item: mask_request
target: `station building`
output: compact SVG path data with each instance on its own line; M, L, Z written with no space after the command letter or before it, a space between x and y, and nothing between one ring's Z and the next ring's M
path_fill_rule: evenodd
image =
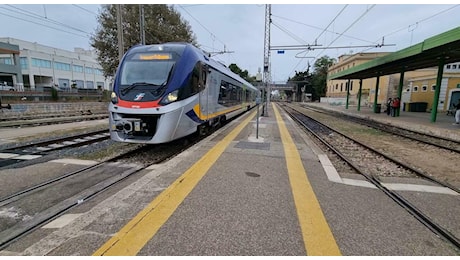
M30 42L12 38L0 38L0 82L12 86L18 91L39 91L46 87L53 87L62 90L69 90L73 88L84 89L92 89L109 90L111 78L105 78L102 71L102 68L97 61L95 52L75 47L73 52L39 44L35 42Z
M402 105L402 109L406 109L404 104L417 103L426 103L426 111L431 110L435 91L437 73L438 67L433 67L412 71L407 71L404 77L403 90L401 98ZM457 103L460 96L460 62L444 65L444 70L439 101L442 106L437 110L447 111L451 108L453 103ZM358 101L359 79L351 80L336 80L327 80L327 85L326 96L329 103L344 104L349 87L349 104L356 105ZM340 56L337 62L330 67L328 71L328 75L333 74L390 54L389 52L374 52L370 53L358 53L353 55L349 54ZM387 99L397 97L400 74L396 74L380 76L377 97L377 103L381 104L385 104ZM361 105L365 105L372 107L374 102L377 77L362 79L362 86Z

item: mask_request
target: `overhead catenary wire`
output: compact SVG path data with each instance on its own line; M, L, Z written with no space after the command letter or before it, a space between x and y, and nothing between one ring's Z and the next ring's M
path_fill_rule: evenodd
M285 20L302 25L315 29L335 34L339 34L339 33L329 30L324 30L326 29L315 26L307 24L300 22L287 18L275 15L272 15L272 17L277 17L277 18ZM361 39L356 37L344 34L341 36L346 37L352 39L358 40L363 42L372 43L376 43L365 39Z
M368 8L354 21L341 33L332 41L331 41L327 47L329 47L335 42L344 34L359 21L372 9L375 7L375 4ZM315 58L315 59L319 57L324 51L326 49L323 49Z
M380 39L383 41L384 38L400 32L407 29L408 31L411 27L412 26L417 25L422 23L433 18L449 11L455 8L460 6L460 5L456 5L449 7L434 14L415 22L408 25L400 28L382 36ZM376 47L371 47L359 51L358 53L362 53L370 50L375 48Z
M84 38L85 38L89 39L89 35L82 35L68 31L54 27L47 25L35 22L35 21L28 20L22 17L18 17L8 14L0 12L0 14L6 16L16 19L26 22L28 22L45 27L62 32L63 32L77 36Z
M457 7L460 6L460 5L454 5L430 16L418 21L407 26L401 27L401 28L394 31L383 36L381 37L386 37L397 33L410 28L412 26L419 24L435 17L446 12L451 10L452 9Z
M309 43L303 39L297 36L293 33L288 30L280 25L277 24L272 21L272 24L279 29L288 35L292 38L300 43L308 45L307 44Z
M327 30L335 21L342 13L347 7L348 5L347 3L332 20L326 28L316 37L315 41L316 43L321 36L323 36L321 35L327 31Z
M74 6L89 13L97 16L98 14L81 6L76 4L71 4Z
M15 9L15 10L10 9L5 7L0 7L11 12L17 13L21 15L25 15L31 18L37 19L43 21L48 22L52 24L57 25L83 33L88 35L92 34L79 28L74 27L64 23L51 19L46 16L42 16L32 12L23 9L12 5L6 5L9 7Z
M178 6L184 10L184 12L185 12L194 20L204 29L213 37L216 39L225 46L226 44L218 38L217 38L215 34L213 33L206 27L197 19L192 15L181 5L176 5Z
M342 13L346 8L349 5L345 5L342 9L333 19L326 28L323 29L321 33L317 36L314 42L318 42L317 41L321 36L323 33L327 31L330 26ZM290 73L289 75L291 75L300 64L302 61L303 60L299 60L299 61ZM296 54L296 58L306 58L308 53L308 50L307 50L304 55L303 57L298 57L298 55L303 52ZM310 66L309 63L308 66Z
M331 32L337 34L339 34L335 32L327 30L340 15L341 15L348 5L345 5L339 12L332 20L326 28L321 28L314 26L309 25L286 18L281 17L273 15L273 16L293 22L294 22L307 26L311 27L315 29L322 30L322 32L316 37L315 42L319 39L324 32ZM347 31L358 21L371 9L376 5L371 6L373 7L368 8L364 14L360 16L357 20L348 27L345 31L338 35L338 37L327 46L329 47L338 39L342 36L344 36L346 31ZM303 60L299 60L299 61L293 69L289 75L291 75L296 69L300 64ZM348 37L353 38L359 40L371 43L375 44L374 43L376 42L371 42L369 41L356 38L357 37L345 36ZM298 58L305 58L308 52L307 51L303 57L297 57L300 53L295 56ZM326 48L321 52L322 54ZM318 57L316 55L315 59Z

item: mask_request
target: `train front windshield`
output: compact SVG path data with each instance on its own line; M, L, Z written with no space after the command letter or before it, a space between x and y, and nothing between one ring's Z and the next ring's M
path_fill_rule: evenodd
M121 94L121 99L129 100L136 96L139 91L142 91L149 94L141 101L155 100L160 96L167 83L175 63L176 62L172 53L158 52L160 53L135 53L125 59L121 69L119 90Z

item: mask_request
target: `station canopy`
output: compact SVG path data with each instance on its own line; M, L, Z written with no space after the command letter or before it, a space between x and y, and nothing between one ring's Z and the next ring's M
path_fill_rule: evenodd
M442 61L442 65L455 62L460 61L460 27L458 27L427 39L422 42L399 51L375 59L370 61L328 76L328 80L351 79L363 79L392 74L432 67L438 67Z

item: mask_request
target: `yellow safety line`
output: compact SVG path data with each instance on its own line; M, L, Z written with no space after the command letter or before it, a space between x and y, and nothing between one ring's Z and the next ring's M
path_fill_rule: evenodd
M100 255L129 256L135 256L143 247L156 233L193 189L234 139L249 122L254 117L256 112L254 112L249 116L228 135L210 150L196 163L192 166L181 176L165 190L161 193L145 208L93 254L93 256Z
M318 201L310 184L296 146L292 139L278 110L273 103L274 111L279 128L284 149L289 178L300 225L307 255L322 256L331 256L342 255L339 248L324 216Z

